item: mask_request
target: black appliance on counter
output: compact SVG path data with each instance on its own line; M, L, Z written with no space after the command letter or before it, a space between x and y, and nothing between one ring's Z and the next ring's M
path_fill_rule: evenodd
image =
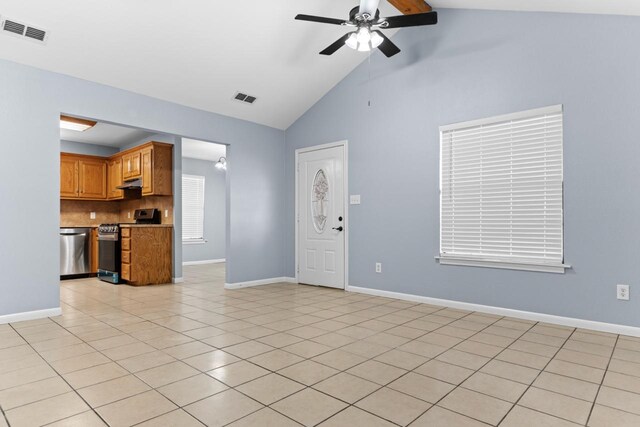
M136 224L161 224L161 217L159 209L153 208L148 209L136 209L134 212L134 219Z
M118 284L120 279L121 257L120 228L118 224L101 224L98 228L98 253L98 278L109 283Z

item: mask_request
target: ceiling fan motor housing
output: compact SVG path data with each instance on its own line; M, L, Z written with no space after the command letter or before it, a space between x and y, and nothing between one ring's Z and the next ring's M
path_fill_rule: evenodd
M356 6L350 11L349 16L349 21L355 23L361 22L364 21L375 21L379 20L380 14L379 10L376 10L376 12L375 17L371 18L371 16L367 14L359 15L359 11L360 7Z

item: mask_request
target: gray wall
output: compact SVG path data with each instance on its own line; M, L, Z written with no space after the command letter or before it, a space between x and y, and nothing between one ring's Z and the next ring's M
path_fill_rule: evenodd
M86 143L82 143L71 141L64 140L60 140L60 151L69 153L91 155L97 156L108 157L118 152L119 148L105 146Z
M403 30L393 39L404 51L389 60L376 51L371 60L371 79L366 61L286 131L287 234L285 244L285 274L294 276L294 152L296 148L347 139L349 143L349 193L362 195L362 205L350 207L350 285L635 326L640 326L640 296L632 291L640 288L640 142L640 53L635 42L640 39L640 17L442 10L436 27ZM555 104L564 104L565 260L574 267L564 275L439 265L433 260L439 249L439 138L437 126ZM616 301L615 286L618 282L632 285L631 302ZM374 273L374 262L383 262L383 274Z
M238 282L283 276L284 194L284 172L282 166L284 151L284 133L279 130L186 107L102 85L1 60L0 69L0 125L3 141L1 152L7 161L0 171L0 195L11 203L0 203L0 221L8 225L3 232L3 241L12 243L0 246L0 270L4 273L0 285L0 315L59 307L59 117L60 113L95 118L104 121L202 140L229 144L233 147L227 173L230 190L228 248L227 256L234 261L227 264L227 282ZM37 260L32 254L35 247L38 252ZM14 185L18 178L21 185Z
M182 174L205 176L204 237L206 242L202 244L183 244L183 262L225 259L225 249L226 183L225 170L215 169L215 162L188 158L182 158Z

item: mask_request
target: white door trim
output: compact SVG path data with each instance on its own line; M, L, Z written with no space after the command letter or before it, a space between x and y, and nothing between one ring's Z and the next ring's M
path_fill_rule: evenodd
M299 255L298 251L299 247L299 222L298 218L299 212L298 206L299 202L299 154L337 147L344 147L344 172L343 176L344 188L344 248L344 290L349 291L349 229L349 208L348 175L348 140L343 140L335 142L297 149L295 151L295 211L294 221L295 223L295 280L298 284L299 274Z

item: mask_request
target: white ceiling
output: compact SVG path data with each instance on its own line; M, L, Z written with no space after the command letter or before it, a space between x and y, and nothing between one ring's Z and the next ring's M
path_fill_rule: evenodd
M95 126L82 132L75 131L64 129L60 129L60 139L70 141L120 148L135 142L149 137L154 134L142 130L98 122Z
M206 0L64 0L64 6L50 0L1 0L0 15L50 31L47 44L43 45L0 34L0 58L78 77L189 106L284 129L291 124L363 60L367 55L344 48L329 58L317 53L345 33L346 28L293 20L295 14L302 13L344 18L359 0L252 0L238 1ZM432 0L434 8L444 7L624 14L640 15L640 0ZM236 90L259 97L254 105L231 100ZM399 12L383 0L380 6L382 15L395 15Z
M340 26L294 21L297 13L313 14L346 19L351 8L358 4L358 0L268 0L223 1L219 0L109 0L64 0L64 6L50 0L1 0L0 15L50 31L46 46L5 35L0 35L0 57L10 60L194 107L283 129L291 124L363 60L367 55L344 48L331 57L317 55L320 51L343 35L347 30ZM232 100L236 90L255 96L259 99L252 105ZM381 9L386 14L399 14L388 2L382 2Z
M481 0L431 0L427 2L432 5L434 9L441 8L482 9L494 10L527 11L602 14L625 15L629 15L640 16L640 1L636 0Z
M226 146L222 144L217 144L193 139L183 138L182 141L182 158L190 158L217 162L220 157L226 156Z

